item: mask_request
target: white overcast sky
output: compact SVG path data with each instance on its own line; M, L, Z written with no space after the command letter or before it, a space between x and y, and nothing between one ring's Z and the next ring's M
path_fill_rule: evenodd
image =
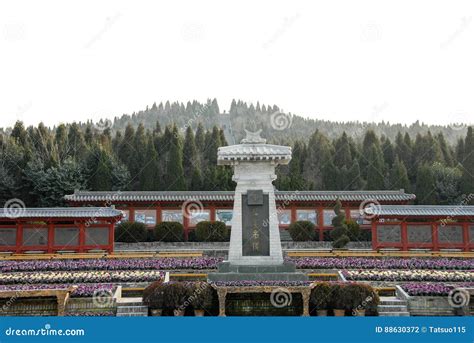
M176 100L183 101L217 98L222 110L228 110L232 98L277 105L285 111L309 117L342 121L355 120L411 123L416 120L431 123L471 122L474 112L474 1L255 1L16 1L0 2L0 126L10 126L19 119L30 125L42 121L49 125L80 120L108 118L142 109L156 101Z

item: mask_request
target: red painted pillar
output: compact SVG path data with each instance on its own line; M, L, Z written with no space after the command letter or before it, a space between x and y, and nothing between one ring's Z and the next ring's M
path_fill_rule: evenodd
M114 222L110 222L109 225L109 242L107 250L110 253L112 253L114 249L114 230L115 224Z
M158 205L157 210L157 215L156 220L157 224L162 222L162 209L160 205Z
M16 253L20 253L21 252L21 248L23 244L23 225L21 222L17 222L17 227L16 246Z
M377 250L378 243L377 240L377 223L375 219L372 219L371 225L372 243L372 250Z
M323 232L324 221L323 214L323 209L322 207L318 207L317 209L318 215L318 219L319 237L319 241L323 241L324 237Z
M82 221L79 225L79 252L84 252L85 240L85 226L83 222Z
M49 223L48 224L48 234L47 251L49 254L53 253L54 239L54 226L52 222L51 222Z
M401 231L402 249L403 251L407 251L408 249L408 245L407 228L407 224L404 220L401 224Z
M210 220L211 222L215 222L216 220L216 210L215 205L211 205L209 208L210 212Z
M129 210L129 220L130 222L134 222L135 220L135 209L134 207L130 207Z
M296 208L293 204L290 208L291 211L290 224L296 222L297 218L296 212Z
M183 211L184 211L183 216L184 235L184 241L188 241L189 231L189 213L187 208L184 208Z
M435 251L439 251L439 243L438 230L438 226L436 222L434 222L431 224L432 230L432 238L433 250Z
M463 230L463 240L464 246L463 250L465 251L469 251L470 242L469 231L469 222L468 224L467 222L462 224Z

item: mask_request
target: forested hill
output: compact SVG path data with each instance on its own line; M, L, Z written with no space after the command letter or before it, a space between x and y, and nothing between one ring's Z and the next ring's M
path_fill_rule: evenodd
M309 140L312 133L317 129L331 139L339 137L344 131L357 140L362 138L367 129L371 129L379 136L384 135L393 141L398 133L407 133L414 138L418 133L425 134L430 130L433 135L442 132L448 144L453 145L457 143L457 139L466 135L466 127L461 125L443 126L428 125L416 122L408 126L400 124L391 124L387 122L371 123L358 122L356 117L353 122L342 122L311 119L289 113L275 113L281 110L275 105L249 104L239 100L233 101L229 109L220 108L216 99L203 103L195 101L184 103L174 102L156 103L137 113L114 118L113 122L107 123L103 121L100 125L112 125L114 129L123 130L129 122L136 128L140 122L148 129L153 129L157 120L164 126L174 122L179 128L190 126L196 130L198 123L202 123L206 129L210 129L216 124L227 130L226 135L230 143L239 142L245 129L263 129L262 135L276 143L290 140L301 139ZM383 115L384 105L374 109L372 115L375 121Z
M49 128L42 124L26 127L18 121L12 129L0 133L0 202L4 203L10 199L18 199L28 206L55 206L64 204L63 196L78 190L232 190L235 186L231 178L232 172L228 166L217 166L217 148L240 140L242 127L252 130L264 127L263 136L274 142L291 145L293 149L293 157L289 165L278 167L275 185L280 190L367 190L402 189L415 193L419 204L466 204L465 198L474 199L474 135L472 127L457 131L458 139L450 145L443 132L450 129L415 126L398 131L390 125L380 134L384 126L378 125L375 130L361 126L359 131L349 125L307 120L278 112L278 107L258 106L254 107L234 102L228 115L222 115L215 100L204 105L196 103L186 106L168 104L156 106L130 117L124 116L111 123L71 123Z

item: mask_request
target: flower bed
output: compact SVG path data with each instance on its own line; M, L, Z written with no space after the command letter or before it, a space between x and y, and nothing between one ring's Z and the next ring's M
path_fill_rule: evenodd
M261 286L280 286L284 287L301 286L309 286L313 281L271 281L245 280L240 281L217 282L212 283L217 286L238 287Z
M35 290L61 289L70 288L71 284L17 284L15 285L0 285L0 291L12 291ZM111 284L78 284L76 290L70 295L73 297L93 297L94 293L100 290L111 292L115 290L116 286Z
M443 270L474 270L474 259L439 258L371 258L355 257L333 258L327 258L309 257L307 258L293 258L288 260L296 264L297 268L302 269L420 269Z
M97 283L120 282L140 282L155 281L162 278L162 272L156 270L140 271L134 271L128 270L126 271L79 271L67 272L63 271L59 272L53 272L49 271L45 272L26 272L6 273L0 274L0 284L23 284L27 283L32 284L36 284L67 283L75 284L78 283Z
M201 257L197 258L171 258L149 259L91 259L57 260L18 261L0 261L0 272L14 272L37 271L80 271L91 270L95 271L104 270L162 270L185 269L194 269L198 270L207 269L213 269L217 268L217 264L223 259L212 257Z
M453 289L463 287L474 287L474 283L467 283L452 285L453 284L433 283L408 283L401 286L406 293L411 296L447 296Z
M474 272L470 271L454 271L424 270L370 270L372 271L364 270L348 270L342 272L344 276L347 280L362 281L360 280L369 281L430 281L453 282L469 282L474 281Z

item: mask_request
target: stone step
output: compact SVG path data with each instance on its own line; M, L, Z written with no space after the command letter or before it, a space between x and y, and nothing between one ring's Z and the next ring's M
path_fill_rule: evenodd
M403 305L402 306L392 305L378 305L378 308L379 312L402 312L407 311L407 307Z
M403 306L407 306L408 304L408 302L404 300L380 300L380 305L386 305Z
M140 313L118 313L117 312L116 317L146 317L148 316L148 312L142 312Z
M117 309L117 314L124 314L143 313L148 313L148 307L144 306L118 306Z
M289 242L293 241L290 234L287 230L280 230L280 241L285 242Z
M379 316L390 316L394 317L403 316L410 316L410 313L405 311L401 312L380 312L379 310Z

